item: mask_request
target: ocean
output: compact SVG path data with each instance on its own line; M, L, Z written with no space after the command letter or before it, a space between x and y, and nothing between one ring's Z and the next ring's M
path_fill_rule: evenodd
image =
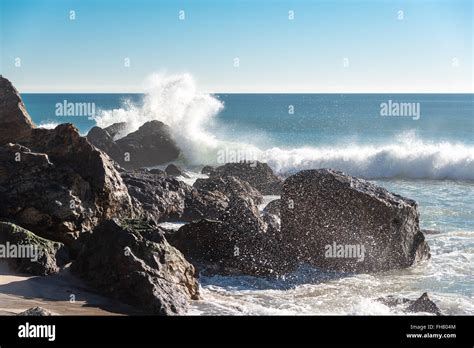
M444 313L453 315L474 314L474 103L472 94L201 94L191 81L184 77L167 85L152 86L145 94L21 94L35 124L49 128L64 122L74 123L83 135L94 125L105 126L122 121L130 122L128 131L135 130L146 121L157 119L169 124L176 140L183 151L180 164L195 172L204 164L218 165L227 158L264 160L279 174L286 176L303 169L329 167L368 179L392 191L416 200L419 204L422 228L436 231L427 235L432 255L432 259L408 269L368 275L338 275L303 266L295 273L279 279L265 279L246 276L236 277L217 276L201 278L203 299L192 304L191 314L235 314L239 315L318 314L353 315L404 314L397 309L389 308L374 300L380 296L395 295L417 299L424 291L428 293ZM77 108L70 115L58 109L58 104L75 106L84 103L93 106L94 114L77 114Z

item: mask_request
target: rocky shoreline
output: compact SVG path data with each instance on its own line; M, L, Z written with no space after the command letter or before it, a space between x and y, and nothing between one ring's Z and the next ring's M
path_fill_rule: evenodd
M290 273L303 264L346 274L378 272L409 267L430 257L429 248L420 229L417 203L366 181L329 169L305 170L284 179L275 174L267 164L259 162L227 163L217 167L205 166L201 171L209 177L196 180L192 187L178 178L188 176L184 170L173 164L181 155L168 126L158 121L147 122L133 133L123 134L124 124L115 124L103 129L95 127L83 138L72 124L62 124L51 130L35 128L18 92L7 79L0 77L0 244L26 245L39 250L37 258L9 260L9 266L18 272L44 276L56 274L68 264L73 273L102 295L136 307L149 314L160 315L185 314L190 302L200 298L199 274L250 275L260 277L278 277ZM159 223L179 220L187 223L176 231L166 230ZM412 304L409 311L423 311L440 314L436 306ZM264 195L281 195L281 199L271 202L260 213ZM164 171L144 168L169 164ZM423 294L423 304L430 300Z

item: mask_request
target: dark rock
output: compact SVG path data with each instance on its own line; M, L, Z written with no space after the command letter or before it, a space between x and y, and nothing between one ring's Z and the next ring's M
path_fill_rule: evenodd
M189 176L184 170L177 166L173 164L170 164L166 167L165 172L166 174L172 176L181 176L185 178L189 178Z
M413 300L406 298L401 297L397 297L392 295L387 296L376 299L376 301L380 302L389 307L399 307L405 312L412 313L416 313L421 312L430 313L438 315L442 315L441 311L435 303L431 300L425 291L418 300Z
M280 217L280 207L281 201L280 199L276 199L276 200L271 201L267 204L263 210L264 213L267 214L272 214L276 216Z
M91 128L87 135L87 139L90 143L106 153L113 159L119 163L124 160L124 154L123 152L113 139L113 137L105 130L101 128L96 126L96 127Z
M112 217L131 216L134 211L127 189L109 157L94 147L84 138L80 136L76 128L69 124L61 124L53 130L34 129L30 137L22 142L27 146L8 144L0 147L0 218L9 219L41 236L70 245L78 236L80 232L89 231L101 221Z
M16 255L13 257L5 259L11 268L17 272L35 275L45 275L57 273L61 266L65 265L69 260L68 252L64 245L60 243L51 241L40 237L29 231L11 223L5 222L0 222L0 244L7 254L7 246L14 247L17 251L21 248L27 255ZM30 256L28 257L20 257L21 256Z
M116 221L110 220L104 222L95 229L76 260L72 265L71 270L85 280L101 293L129 304L137 306L151 314L166 315L181 314L186 311L190 300L199 298L199 290L194 267L188 263L182 254L168 243L160 229L137 221Z
M53 314L49 311L41 307L32 307L25 311L18 314L16 315L19 316L52 316Z
M429 298L427 293L426 292L422 294L422 296L408 306L406 310L408 312L421 312L432 313L437 315L441 315L441 312L437 305Z
M9 80L0 75L0 146L9 143L15 143L29 137L34 125L26 110L25 106L18 92Z
M230 176L228 177L214 177L207 179L197 179L192 187L202 190L211 191L218 191L225 194L229 196L239 196L251 198L257 205L263 203L263 197L258 190L252 187L249 183L239 179L235 177Z
M279 195L281 192L282 183L281 179L276 176L268 165L268 164L257 161L253 162L228 163L215 169L210 175L210 177L222 177L233 176L249 183L253 187L257 189L262 195Z
M126 132L128 124L125 122L118 122L120 123L115 123L103 129L112 137L112 139L116 140L116 139L126 135Z
M205 174L208 175L212 174L215 170L215 168L211 166L204 166L201 171L201 174Z
M295 265L293 258L288 258L284 245L274 240L267 234L249 230L238 229L234 225L219 221L201 220L182 227L170 237L170 243L183 252L186 257L206 272L231 275L240 274L274 276L284 274L292 270Z
M196 221L205 218L217 220L222 220L226 216L227 210L229 207L229 198L224 194L218 191L210 191L200 190L193 188L185 197L183 215L179 218L184 221Z
M151 169L148 171L152 174L158 175L165 176L166 174L163 170L156 168L152 169Z
M180 218L183 214L185 206L184 204L185 198L192 191L192 187L172 177L161 176L147 172L134 171L134 172L125 171L121 173L123 179L128 188L129 193L135 202L135 205L139 206L143 212L145 217L156 222L168 220L175 220Z
M416 262L430 257L429 248L419 227L419 215L416 202L390 192L365 180L358 179L330 169L301 171L285 180L281 202L281 212L282 234L285 243L292 245L296 256L302 261L323 269L348 272L371 272L403 268L411 266ZM356 254L357 250L364 255Z
M141 126L138 130L120 139L115 141L125 155L129 154L129 161L121 160L120 164L127 168L133 168L154 166L166 163L177 159L179 155L180 151L178 147L172 138L169 127L163 123L155 120L147 122Z

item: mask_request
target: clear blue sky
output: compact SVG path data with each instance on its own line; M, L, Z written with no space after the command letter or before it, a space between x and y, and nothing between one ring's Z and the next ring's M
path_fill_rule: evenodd
M144 78L153 72L191 73L202 90L213 92L473 92L473 0L411 0L403 1L365 0L299 1L241 0L1 0L1 73L15 83L22 92L59 91L121 92L140 91ZM76 20L69 20L70 10L76 11ZM179 19L179 10L185 10L185 21ZM294 10L294 20L287 19L289 10ZM238 56L241 66L234 68L234 60ZM21 67L15 67L16 58L21 58ZM129 57L130 67L124 67L124 60ZM399 20L399 10L403 11L403 20ZM344 67L346 57L350 66Z

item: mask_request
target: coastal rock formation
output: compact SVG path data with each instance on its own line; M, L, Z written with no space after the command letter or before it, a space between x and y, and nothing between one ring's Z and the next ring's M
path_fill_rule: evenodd
M215 170L209 173L211 178L233 176L249 183L253 187L257 189L262 195L279 195L281 192L282 182L280 178L276 176L268 165L268 164L256 161L254 162L250 162L228 163L222 166L215 168Z
M225 177L212 177L208 179L197 179L192 187L202 190L211 191L216 191L221 192L229 196L239 196L251 198L256 205L263 203L263 197L261 193L253 187L247 182L240 179L236 177L230 176Z
M181 168L173 164L169 164L165 169L165 173L170 176L181 176L185 178L189 178L189 175Z
M128 189L128 191L134 201L134 205L139 206L145 217L155 222L170 220L178 220L183 214L185 197L191 192L192 187L174 178L152 173L142 170L134 171L123 171L121 175Z
M223 219L229 207L229 197L218 191L206 191L193 188L185 197L183 214L180 219L186 221L196 221L205 218L217 220Z
M17 314L17 316L52 316L53 314L49 311L41 307L34 307L27 309L27 310Z
M263 210L264 213L267 214L271 214L280 217L280 207L281 201L280 199L276 199L276 200L271 201L267 204Z
M19 141L30 136L31 131L34 127L33 123L18 92L9 80L0 75L0 146L11 142L14 143Z
M113 217L128 216L133 214L132 202L125 185L110 158L89 143L86 138L80 136L78 131L72 124L62 124L51 130L31 127L28 132L22 132L23 136L18 138L12 133L14 143L0 145L0 218L11 220L41 236L70 245L81 232L90 230L102 220ZM19 126L11 126L14 130L18 128L24 129L25 119L30 119L20 102L15 109L11 107L0 114L0 122L7 120L10 125L17 122ZM1 104L17 97L16 90L2 90Z
M63 244L42 238L29 231L11 223L5 222L0 222L0 248L1 260L5 260L14 271L34 275L45 275L57 273L61 267L67 263L69 259L69 253Z
M125 168L134 169L153 166L163 164L174 160L178 158L180 151L178 147L172 138L169 127L162 122L154 120L145 123L136 131L116 140L126 129L126 123L116 123L104 129L97 127L93 127L88 133L87 138L93 145L105 152L118 163Z
M244 274L257 276L280 275L289 272L295 265L293 259L288 257L285 246L273 239L267 234L252 230L238 228L234 225L220 221L203 220L185 225L169 237L170 243L182 252L190 260L206 272L212 274L216 273L229 275Z
M73 272L81 277L101 293L138 307L151 314L166 315L183 314L187 309L189 300L199 298L199 290L194 267L188 263L182 254L167 242L161 230L154 226L134 220L121 221L113 220L108 220L97 226L87 241L71 268Z
M413 300L406 298L398 297L391 295L384 297L376 299L376 301L380 302L389 307L400 307L404 312L411 313L420 313L418 312L431 313L437 315L442 315L442 314L438 306L431 300L425 291L417 300Z
M209 175L215 171L215 168L211 166L204 166L201 171L201 174L204 174Z
M124 136L126 136L126 132L128 127L128 123L124 122L119 122L111 125L103 129L110 135L111 138L115 140Z
M295 255L302 262L306 262L320 268L348 272L374 272L408 267L419 261L430 257L429 248L419 227L419 214L416 202L392 193L372 183L329 169L305 170L287 178L284 184L281 202L282 241L293 247Z

